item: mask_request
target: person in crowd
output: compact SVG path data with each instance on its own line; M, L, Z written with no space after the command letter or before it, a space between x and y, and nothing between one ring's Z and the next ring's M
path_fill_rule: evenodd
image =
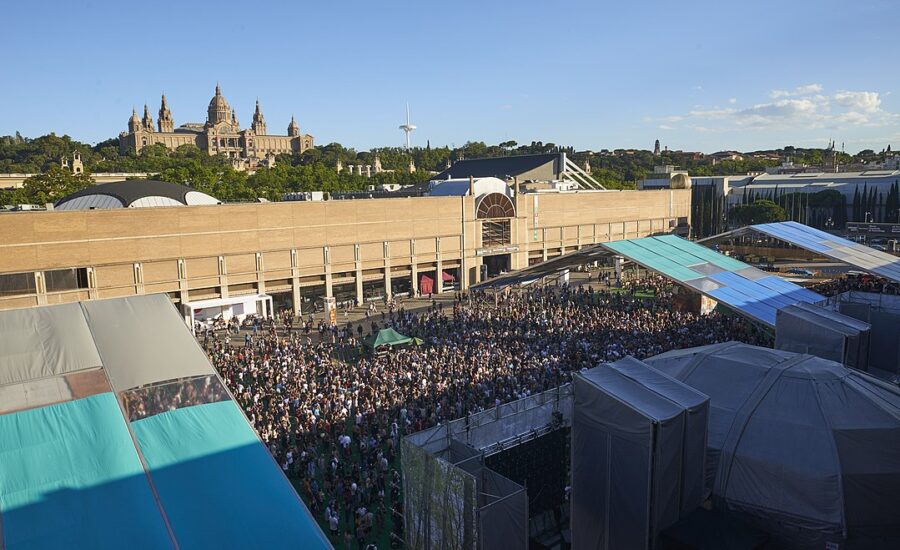
M824 296L830 297L850 291L859 291L873 293L896 295L900 295L900 284L895 283L888 280L870 275L859 275L849 274L813 286L812 290Z

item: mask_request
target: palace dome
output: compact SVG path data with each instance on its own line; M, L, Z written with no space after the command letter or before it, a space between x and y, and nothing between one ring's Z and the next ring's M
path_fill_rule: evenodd
M217 85L215 95L210 101L208 108L208 122L211 124L215 124L219 122L232 122L231 109L227 101L221 93L220 85Z

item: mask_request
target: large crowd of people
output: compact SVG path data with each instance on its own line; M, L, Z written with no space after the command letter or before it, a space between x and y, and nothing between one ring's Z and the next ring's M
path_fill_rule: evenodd
M629 355L642 358L670 350L736 339L755 344L766 344L768 337L740 317L715 313L703 316L675 310L670 292L660 281L648 280L614 292L582 287L543 287L501 295L457 294L452 301L435 301L417 312L389 307L362 320L329 327L311 320L277 330L273 321L243 338L210 332L202 340L211 359L272 454L295 485L337 548L364 548L377 541L402 540L402 506L398 454L400 439L404 435L569 382L572 372ZM359 353L364 338L387 326L422 341L420 345L372 353ZM651 300L635 296L639 287L656 294Z
M123 403L129 420L134 421L161 413L189 406L222 401L229 399L228 394L214 375L209 375L196 378L175 381L136 388L123 393Z
M836 278L814 285L812 289L822 295L831 297L850 291L856 291L885 294L900 295L900 284L881 278L866 274L849 274L845 276Z

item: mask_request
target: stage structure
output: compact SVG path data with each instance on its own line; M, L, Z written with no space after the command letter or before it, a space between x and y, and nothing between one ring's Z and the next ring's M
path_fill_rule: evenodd
M900 383L900 296L856 291L849 291L829 299L827 307L868 324L871 328L869 344L867 370L878 377Z
M829 309L804 303L799 303L782 309L777 312L775 349L800 353L805 353L840 363L846 366L863 370L868 370L871 325L865 322Z
M772 536L773 548L900 548L900 459L900 389L864 373L821 358L733 342L666 352L644 360L647 364L711 397L707 458L712 507L735 515Z
M405 511L406 547L416 550L457 550L502 548L525 549L529 544L529 496L525 487L488 467L489 460L497 464L497 457L571 426L572 396L570 384L560 387L410 435L403 439L401 448ZM563 460L557 470L565 472L565 464ZM565 488L564 484L558 488L561 498Z
M709 410L709 397L633 358L629 357L613 364L607 364L576 374L574 380L574 408L572 428L572 547L598 549L650 549L655 547L659 533L679 521L702 503L704 478L704 460Z

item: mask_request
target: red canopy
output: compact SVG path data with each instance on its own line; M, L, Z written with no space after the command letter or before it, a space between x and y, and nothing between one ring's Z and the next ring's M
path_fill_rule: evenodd
M451 282L455 280L455 277L451 274L446 272L446 271L442 271L442 281L447 282Z
M426 275L421 275L419 285L419 290L421 294L431 294L433 291L433 286L434 280L430 277Z

